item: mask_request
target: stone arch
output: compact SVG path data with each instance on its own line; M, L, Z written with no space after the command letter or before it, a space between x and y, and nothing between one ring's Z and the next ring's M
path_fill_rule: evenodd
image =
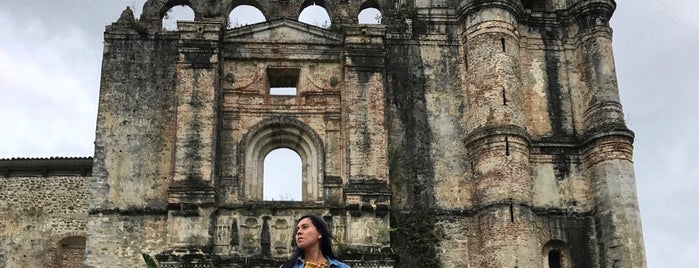
M180 6L175 6L168 10L161 20L161 31L177 31L178 27L177 23L180 21L193 22L195 14L192 8L188 6L184 5L178 5Z
M199 20L200 16L200 13L194 5L188 0L148 0L144 5L142 14L141 15L141 21L148 23L153 28L158 31L162 31L162 20L169 10L176 6L186 6L190 8L194 13L194 21Z
M374 9L378 10L379 14L379 16L383 16L383 11L380 7L377 1L373 0L370 0L363 2L360 6L357 12L357 13L358 18L360 15L361 14L369 9ZM379 20L378 24L381 24L382 22L383 21ZM359 21L359 17L358 19L357 17L358 21Z
M226 14L230 14L231 11L237 7L241 6L246 5L252 6L260 10L267 19L268 15L265 9L258 1L254 0L235 0L237 1L232 1L230 6L227 7Z
M364 9L371 8L375 8L379 10L379 11L383 11L382 10L379 4L376 0L367 0L360 5L359 10L360 11Z
M322 141L312 128L295 118L283 116L264 120L252 127L244 137L239 147L238 167L241 180L241 196L244 201L263 201L263 180L264 158L271 151L280 148L287 148L294 151L300 156L302 163L302 201L313 201L322 200L322 180L324 172L324 150Z
M82 266L82 264L84 257L86 245L86 232L82 231L78 231L74 232L70 232L52 237L49 241L49 254L48 259L50 262L49 267L61 268L66 267L78 267L74 265Z
M545 244L542 250L543 267L548 268L571 268L571 258L570 249L567 243L563 241L559 240L551 240Z
M328 16L329 21L329 25L332 25L334 16L333 15L332 11L329 7L328 9L328 4L323 0L305 0L300 7L296 17L297 20L300 21L300 16L303 11L307 8L313 5L316 5L321 7L324 9Z
M227 28L232 28L232 22L230 21L231 15L232 12L237 8L243 6L250 6L255 8L261 12L264 17L266 22L268 19L268 15L266 11L260 3L254 0L241 0L237 1L233 1L231 5L227 8L226 13L226 20L227 24L229 27Z

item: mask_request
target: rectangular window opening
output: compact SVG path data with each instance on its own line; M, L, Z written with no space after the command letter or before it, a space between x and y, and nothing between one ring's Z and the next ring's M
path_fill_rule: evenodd
M297 85L298 85L300 69L296 68L267 68L267 73L269 85L270 86L269 93L270 95L279 96L294 96L298 95Z
M297 88L295 87L270 87L270 95L279 96L293 96L297 95Z

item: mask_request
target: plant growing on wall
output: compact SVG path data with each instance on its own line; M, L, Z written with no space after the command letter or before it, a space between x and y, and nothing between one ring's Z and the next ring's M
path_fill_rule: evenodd
M145 262L147 266L147 268L158 268L158 266L154 259L153 258L147 254L143 253L142 256L143 257Z

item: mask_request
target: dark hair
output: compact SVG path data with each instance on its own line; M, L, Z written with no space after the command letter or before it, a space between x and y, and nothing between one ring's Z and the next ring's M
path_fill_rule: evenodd
M317 230L321 237L319 242L319 246L321 251L324 256L335 259L336 258L333 252L332 247L332 240L333 238L326 224L322 219L317 216L313 215L305 215L296 220L296 225L302 220L306 218L310 220ZM289 268L293 266L298 258L304 256L304 251L295 244L296 226L294 227L294 231L292 235L292 239L294 242L294 253L290 259L285 262L282 266L282 268Z

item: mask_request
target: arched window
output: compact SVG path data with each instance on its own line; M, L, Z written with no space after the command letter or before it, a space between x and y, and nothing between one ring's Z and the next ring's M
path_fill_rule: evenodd
M554 250L550 250L548 256L548 268L561 268L561 254L559 250L555 249Z
M358 15L358 20L359 24L381 24L382 16L380 10L374 7L370 7L362 10L361 11Z
M299 15L299 21L305 23L313 25L324 28L329 28L332 22L329 15L327 11L323 6L316 4L316 2L309 2L302 10Z
M302 161L299 155L292 150L285 148L281 148L272 151L265 157L264 164L263 199L266 201L302 201Z
M301 201L318 201L323 200L322 184L324 171L323 165L324 161L324 154L323 143L319 136L309 126L294 118L288 117L277 117L265 120L252 127L242 140L240 145L239 172L241 176L243 189L243 199L247 201L261 201L267 199L264 194L265 184L264 177L265 159L271 151L281 148L288 148L297 154L301 161Z
M171 8L163 14L162 19L162 29L165 31L177 31L177 21L194 21L195 15L194 11L188 6L184 5L178 5L180 6L175 6Z
M261 10L253 6L249 5L241 5L234 8L231 12L228 17L228 28L235 28L266 21L265 17Z
M550 268L570 268L570 250L568 246L564 241L556 240L550 240L544 247L542 251L543 259L543 267Z

